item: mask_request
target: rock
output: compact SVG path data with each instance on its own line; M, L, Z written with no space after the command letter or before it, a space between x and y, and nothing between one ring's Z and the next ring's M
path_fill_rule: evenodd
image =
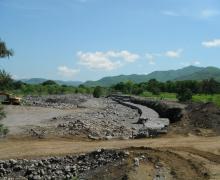
M135 166L139 166L140 165L139 158L134 158L134 164Z
M124 153L127 157L128 156L130 155L129 151L125 151Z
M42 168L40 171L41 176L44 176L45 174L45 172Z
M0 168L0 173L5 174L6 172L7 171L3 168Z
M88 138L94 140L99 140L101 138L93 136L90 134L89 133Z
M9 162L13 165L14 165L18 162L16 160L12 159L10 159Z
M18 165L16 165L13 169L13 171L21 171L22 170L22 166Z
M33 180L41 180L41 176L39 175L35 175L34 177L33 175Z
M104 138L107 140L111 140L113 137L110 135L109 135Z

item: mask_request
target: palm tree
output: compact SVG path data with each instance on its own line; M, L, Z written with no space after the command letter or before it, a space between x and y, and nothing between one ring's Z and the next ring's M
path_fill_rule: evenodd
M0 58L3 58L13 56L14 53L12 49L7 49L7 47L5 43L5 42L0 39Z

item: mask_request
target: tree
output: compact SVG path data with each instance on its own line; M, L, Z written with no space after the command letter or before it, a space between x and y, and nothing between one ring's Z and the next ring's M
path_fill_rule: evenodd
M103 94L103 90L100 86L96 86L94 90L93 95L95 98L98 98L102 96Z
M11 88L13 81L13 80L10 74L8 73L4 70L0 70L0 90L3 90Z
M187 88L188 89L183 89L179 90L179 92L177 94L177 99L181 102L183 102L188 101L192 99L192 91L191 90Z
M156 79L152 79L148 81L148 85L147 90L151 92L155 95L159 95L161 90L160 89L160 84Z
M14 53L12 49L8 49L5 43L5 42L0 40L0 58L3 58L13 56Z
M202 87L202 92L203 92L207 94L211 94L218 93L220 90L220 84L212 78L208 80L203 80L201 84L202 84L201 87L202 85L201 89Z
M50 85L56 85L58 84L54 81L52 80L48 80L42 83L43 86Z

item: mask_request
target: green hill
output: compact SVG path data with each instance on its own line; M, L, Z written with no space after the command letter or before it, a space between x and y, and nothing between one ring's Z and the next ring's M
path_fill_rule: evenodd
M29 84L40 84L48 80L49 79L39 78L33 78L29 79L21 79L22 82ZM83 83L79 81L68 81L54 80L57 84L62 85L77 86Z
M213 78L218 81L220 82L220 69L215 67L208 67L204 68L201 70L197 72L195 72L189 75L181 76L181 77L174 79L177 80L201 80Z
M200 71L204 69L203 67L189 66L178 70L158 71L155 71L149 74L145 75L139 75L135 74L131 75L124 75L108 77L105 77L97 81L88 81L83 84L86 86L110 86L117 83L126 81L130 80L136 83L145 82L150 80L151 79L156 79L159 81L164 82L170 80L174 80L179 78L183 76L187 76Z

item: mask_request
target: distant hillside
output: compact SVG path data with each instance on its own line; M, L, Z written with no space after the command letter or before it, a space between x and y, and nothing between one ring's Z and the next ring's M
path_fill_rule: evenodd
M201 80L213 78L218 81L220 82L220 69L215 67L205 67L207 68L203 68L201 71L195 72L189 75L182 76L178 78L175 79L177 80Z
M83 84L86 86L110 86L117 83L122 82L129 80L130 80L137 83L149 81L151 79L156 79L159 81L164 82L170 80L174 80L179 78L183 76L188 76L192 74L200 71L204 69L203 67L190 66L177 70L159 71L155 71L149 74L145 75L139 75L135 74L131 75L124 75L108 77L105 77L97 81L88 81Z
M99 80L95 81L88 81L84 83L83 83L79 81L65 81L55 80L58 84L63 85L68 85L77 86L81 84L85 85L86 86L110 86L117 83L126 81L130 80L136 83L145 82L149 81L151 79L156 79L159 81L164 82L170 80L174 81L181 80L200 80L212 78L220 82L220 69L215 67L203 67L189 66L184 68L176 70L160 71L155 71L149 74L145 75L131 74L133 75L122 75L109 77L105 77ZM24 79L20 81L22 81L29 84L38 84L43 83L43 82L48 80L49 79L37 78L33 78L31 79Z
M49 79L39 78L33 78L29 79L21 79L22 82L29 84L40 84L48 80ZM83 83L79 81L68 81L54 80L57 84L64 85L74 86L78 86L79 85Z

